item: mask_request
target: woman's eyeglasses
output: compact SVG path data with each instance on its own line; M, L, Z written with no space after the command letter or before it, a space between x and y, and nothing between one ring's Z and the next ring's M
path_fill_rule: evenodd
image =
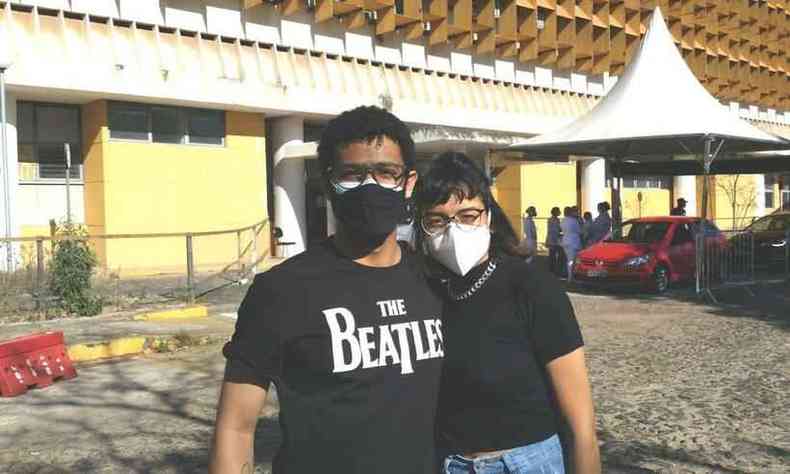
M335 187L342 191L353 189L365 183L370 175L376 184L387 189L396 189L401 187L404 183L407 175L405 166L395 164L383 163L376 163L368 165L342 165L335 167L329 168L329 180Z
M451 222L455 222L464 226L459 228L463 230L471 230L482 225L481 218L482 214L486 212L486 209L469 208L460 211L452 217L436 213L426 213L421 220L421 227L428 235L434 235L442 232L448 227Z

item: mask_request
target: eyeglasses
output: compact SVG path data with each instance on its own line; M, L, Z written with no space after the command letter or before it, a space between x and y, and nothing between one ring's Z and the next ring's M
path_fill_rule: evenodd
M391 163L375 163L367 165L354 165L346 164L329 168L328 173L330 182L342 191L353 189L365 183L370 175L379 186L389 189L395 189L403 186L407 175L405 166Z
M426 213L421 220L421 228L429 235L434 235L443 232L452 221L467 227L459 227L463 230L471 230L475 227L481 226L480 218L486 209L469 208L460 211L455 215L451 217L442 214L432 213Z

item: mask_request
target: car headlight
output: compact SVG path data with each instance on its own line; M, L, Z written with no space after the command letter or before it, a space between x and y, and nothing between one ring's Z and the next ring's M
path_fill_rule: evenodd
M648 263L652 257L651 253L646 255L644 255L631 258L625 261L623 265L626 267L634 268L642 266Z

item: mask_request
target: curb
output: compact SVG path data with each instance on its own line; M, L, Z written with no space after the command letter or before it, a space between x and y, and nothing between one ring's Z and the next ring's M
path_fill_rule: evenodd
M177 319L187 319L207 317L208 315L208 307L204 305L198 305L170 310L146 313L134 316L133 320L146 321L157 321Z
M109 341L95 343L77 344L67 346L67 352L72 362L79 363L114 359L149 353L159 353L170 352L189 347L195 347L225 340L228 337L208 336L193 336L186 334L184 335L152 336L138 336L117 338Z

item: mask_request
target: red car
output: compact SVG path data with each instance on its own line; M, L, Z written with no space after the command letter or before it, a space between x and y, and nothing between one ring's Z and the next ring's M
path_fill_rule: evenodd
M688 217L663 216L642 218L626 221L622 227L622 238L616 240L610 237L583 250L578 253L573 267L574 277L578 282L589 283L634 284L662 293L673 283L694 278L696 266L694 237L698 229L700 218ZM727 240L712 223L705 221L706 245L727 246Z

